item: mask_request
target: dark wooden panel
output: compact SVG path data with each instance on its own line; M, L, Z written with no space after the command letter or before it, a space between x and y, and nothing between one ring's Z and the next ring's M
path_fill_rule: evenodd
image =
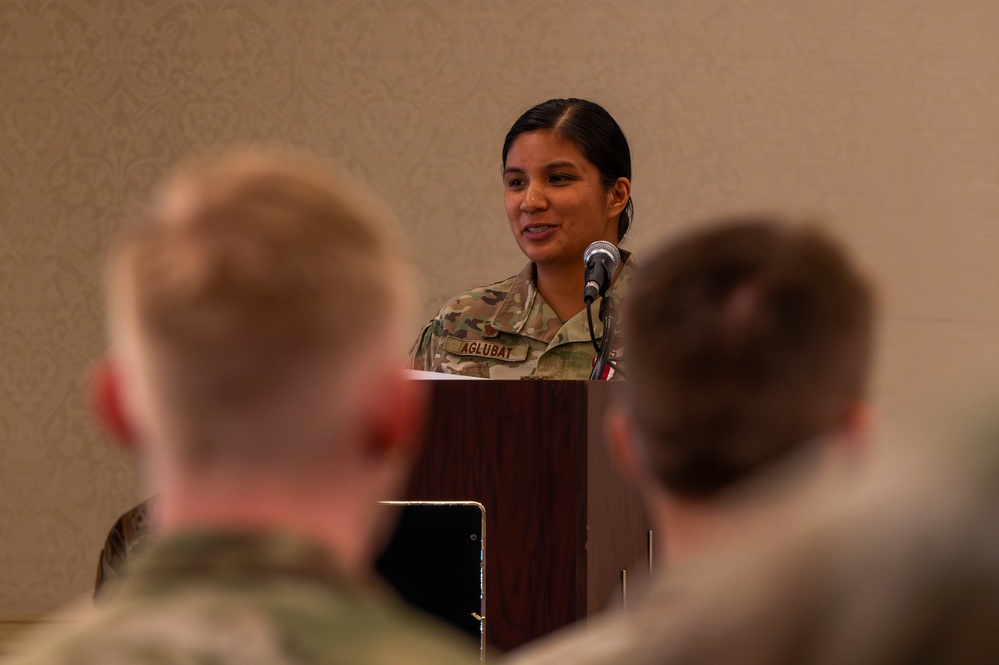
M622 571L627 571L628 587L634 592L647 581L649 570L649 525L641 498L636 490L628 484L611 458L610 450L604 437L603 416L615 387L614 383L590 382L589 387L588 419L589 417L587 523L588 533L587 586L588 590L586 614L590 615L610 607L620 608L623 604Z
M607 580L619 574L612 570L601 575L587 569L588 547L592 564L617 566L621 556L605 557L606 547L587 539L588 484L604 487L603 475L610 469L604 461L598 469L587 469L592 456L587 448L602 444L599 422L603 391L593 398L587 395L592 384L576 381L435 381L423 452L405 500L468 500L483 503L486 513L486 640L499 649L509 650L587 615L589 586L596 581L602 601L609 591ZM614 521L601 516L599 535L614 540ZM607 504L633 509L633 504L618 504L605 497L598 500L602 512ZM630 516L617 515L629 524ZM615 551L631 547L627 544L618 546Z

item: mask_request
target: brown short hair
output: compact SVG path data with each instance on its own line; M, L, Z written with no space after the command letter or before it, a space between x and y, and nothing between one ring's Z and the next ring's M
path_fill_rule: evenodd
M835 240L813 227L764 217L727 220L695 231L670 244L643 263L631 289L623 318L626 331L629 407L652 469L663 486L676 495L697 498L716 493L796 446L835 427L848 408L864 397L872 342L873 306L871 290Z
M123 323L132 329L148 365L154 399L170 405L171 413L186 424L190 455L207 454L208 447L220 445L207 422L256 412L301 371L322 361L349 365L364 355L357 352L383 341L382 355L404 354L403 335L395 345L392 329L408 329L406 313L412 279L393 215L350 175L305 156L284 150L243 149L194 161L167 181L158 198L127 225L112 246L107 267L113 342Z

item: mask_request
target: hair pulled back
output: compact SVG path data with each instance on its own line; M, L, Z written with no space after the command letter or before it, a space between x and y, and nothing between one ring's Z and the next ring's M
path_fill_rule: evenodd
M507 133L503 146L502 157L504 165L513 142L522 134L533 131L548 130L573 142L600 173L602 183L609 191L620 177L632 179L630 148L626 138L616 121L603 107L591 101L574 98L548 100L533 107L522 114ZM633 217L633 203L630 197L618 220L618 242L622 241L630 228Z

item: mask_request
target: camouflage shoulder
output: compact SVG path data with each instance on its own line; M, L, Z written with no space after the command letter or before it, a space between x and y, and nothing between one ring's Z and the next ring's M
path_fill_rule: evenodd
M474 288L459 294L448 300L442 307L439 313L438 318L445 313L470 306L477 303L482 303L491 308L502 302L512 289L518 276L514 275L503 280Z
M433 348L435 339L439 337L440 325L437 319L433 319L424 326L415 341L410 351L410 368L415 370L428 371L432 371L432 361L434 354Z
M503 280L468 290L448 300L441 308L435 320L440 327L439 332L447 331L452 334L459 331L473 329L480 330L482 322L490 319L509 294L518 276L512 276Z

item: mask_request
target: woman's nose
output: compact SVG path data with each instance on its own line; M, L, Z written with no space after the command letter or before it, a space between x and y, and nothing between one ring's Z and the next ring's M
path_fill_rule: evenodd
M524 195L521 204L521 211L528 212L541 210L547 207L547 200L541 187L535 184L529 184L524 191Z

